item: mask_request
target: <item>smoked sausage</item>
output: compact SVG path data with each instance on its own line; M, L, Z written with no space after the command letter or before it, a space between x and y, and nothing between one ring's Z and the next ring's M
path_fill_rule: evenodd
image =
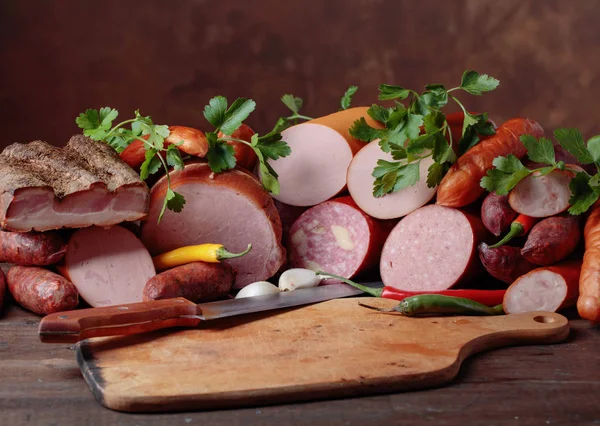
M44 266L54 264L61 261L65 256L67 249L67 245L59 233L52 231L42 233L34 232L28 232L22 233L18 232L0 231L0 262L26 266Z
M0 268L0 314L2 314L4 308L6 289L6 281L4 273Z
M481 209L481 218L484 225L489 232L496 236L498 236L508 230L513 220L517 217L518 213L511 208L508 202L508 195L499 196L494 192L492 192L487 195L482 204Z
M525 259L521 253L521 248L505 245L491 249L486 243L479 244L479 257L482 264L489 274L495 278L508 284L512 284L516 279L537 267Z
M585 319L595 322L600 322L600 204L596 203L592 208L591 212L586 222L584 230L585 250L579 283L579 298L577 302L577 309L580 316Z
M544 219L538 223L531 229L526 242L521 252L524 258L537 265L550 265L566 258L575 250L581 238L581 232L579 218L576 216L559 216Z

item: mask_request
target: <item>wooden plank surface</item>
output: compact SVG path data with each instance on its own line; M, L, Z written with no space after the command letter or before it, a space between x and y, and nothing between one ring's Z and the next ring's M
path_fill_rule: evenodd
M264 424L313 425L410 424L414 426L429 424L446 425L461 423L472 425L546 425L596 424L600 418L600 407L597 397L600 393L600 330L579 319L571 320L571 333L566 343L546 346L528 346L499 349L468 359L452 385L436 389L379 396L219 411L169 414L128 414L107 410L96 402L80 374L71 345L46 345L39 342L36 334L39 317L12 306L0 320L0 425L28 425L118 425L123 426L146 425L260 425Z

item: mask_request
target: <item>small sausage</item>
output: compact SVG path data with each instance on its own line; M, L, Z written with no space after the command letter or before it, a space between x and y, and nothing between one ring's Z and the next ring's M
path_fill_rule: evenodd
M490 248L486 243L481 243L478 248L479 250L479 257L484 267L490 275L499 280L509 284L513 283L516 279L537 267L525 259L522 255L519 247L507 246L502 246L495 248Z
M183 297L193 302L206 302L216 300L225 297L233 288L236 273L230 265L226 263L194 262L164 271L149 279L143 290L143 301Z
M0 262L8 263L27 266L44 266L54 264L62 260L66 254L67 246L64 240L57 232L51 231L42 233L34 232L21 233L17 232L0 231Z
M521 214L538 218L552 216L568 210L571 193L569 186L571 180L573 176L571 172L555 170L545 176L541 176L536 172L519 182L509 194L509 203L512 209ZM567 167L575 167L571 165Z
M504 310L507 314L537 311L554 312L561 309L574 306L578 296L580 273L582 260L561 263L548 267L543 267L535 269L516 280L506 291L503 302Z
M236 141L228 141L227 143L234 148L234 155L236 159L236 164L243 167L248 170L253 171L258 159L253 149L246 144ZM233 138L240 139L250 143L252 137L255 133L247 124L241 124L239 128L234 131L230 136ZM222 132L219 132L218 137L221 138L225 136Z
M581 232L579 218L575 216L557 217L552 217L542 220L533 227L521 252L524 258L537 265L550 265L566 258L575 250L581 238Z
M598 203L593 206L590 214L587 219L584 230L585 250L579 284L579 291L580 295L577 304L577 309L580 316L585 319L595 322L600 322L600 204Z
M14 299L18 303L24 308L40 315L46 315L51 313L72 310L76 308L78 303L78 292L76 287L64 277L40 267L28 266L14 266L9 269L7 276L7 280L8 288Z
M458 159L442 180L438 188L437 203L444 206L453 207L463 207L475 201L484 193L484 189L480 186L480 182L488 170L493 167L493 160L497 157L512 154L521 159L527 154L527 150L519 139L521 135L530 134L537 138L543 136L543 130L537 122L524 118L516 118L507 121L498 128L495 135L488 137L472 148Z
M4 273L0 268L0 314L2 314L4 308L6 289L6 281Z
M513 220L517 217L518 213L511 208L508 202L508 195L499 196L494 192L492 192L487 195L482 204L481 209L481 218L484 225L493 235L498 236L508 230Z

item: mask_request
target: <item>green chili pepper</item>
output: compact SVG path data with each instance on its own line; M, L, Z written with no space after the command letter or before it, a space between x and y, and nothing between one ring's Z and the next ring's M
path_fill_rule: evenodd
M424 294L405 298L397 305L389 309L378 308L361 303L358 305L381 312L397 312L407 316L429 315L434 314L477 315L481 316L500 315L504 314L502 304L492 307L487 306L469 299L464 298L432 294Z

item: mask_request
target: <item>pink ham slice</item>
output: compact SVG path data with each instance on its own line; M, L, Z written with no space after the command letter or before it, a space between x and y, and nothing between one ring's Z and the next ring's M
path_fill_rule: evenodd
M39 140L26 144L15 143L7 147L0 156L0 226L7 230L23 232L32 230L41 231L64 228L77 228L95 225L108 226L122 222L139 220L146 216L148 201L148 189L134 170L121 161L116 152L106 144L94 141L82 135L75 135L64 148L57 148Z
M230 251L237 252L245 250L248 244L252 243L252 249L246 256L226 261L237 270L236 288L240 288L252 282L264 280L274 275L285 261L285 250L281 244L282 232L281 222L272 199L255 177L244 171L236 170L214 174L206 163L187 164L184 170L170 173L172 189L185 196L186 202L183 212L177 213L167 210L159 224L158 219L167 185L165 176L151 190L149 214L141 229L141 239L153 255L159 254L183 246L207 243L221 243Z
M140 240L130 231L120 226L104 228L94 226L77 230L70 238L65 259L65 266L60 270L77 288L81 297L93 307L98 307L129 303L141 302L144 287L149 279L156 275L151 256Z
M426 181L429 167L433 164L433 160L430 156L422 160L419 167L420 177L416 184L396 192L380 197L373 197L373 186L374 178L372 174L378 160L394 161L391 154L383 152L375 140L360 150L355 156L350 164L347 174L347 184L349 193L358 206L366 213L375 218L382 219L398 218L406 215L428 203L434 197L437 187L429 188Z
M487 234L480 219L464 211L437 205L428 205L417 210L403 218L391 232L383 248L380 263L380 271L382 280L385 285L408 291L436 291L448 289L461 282L475 277L483 270L477 254L477 246Z

